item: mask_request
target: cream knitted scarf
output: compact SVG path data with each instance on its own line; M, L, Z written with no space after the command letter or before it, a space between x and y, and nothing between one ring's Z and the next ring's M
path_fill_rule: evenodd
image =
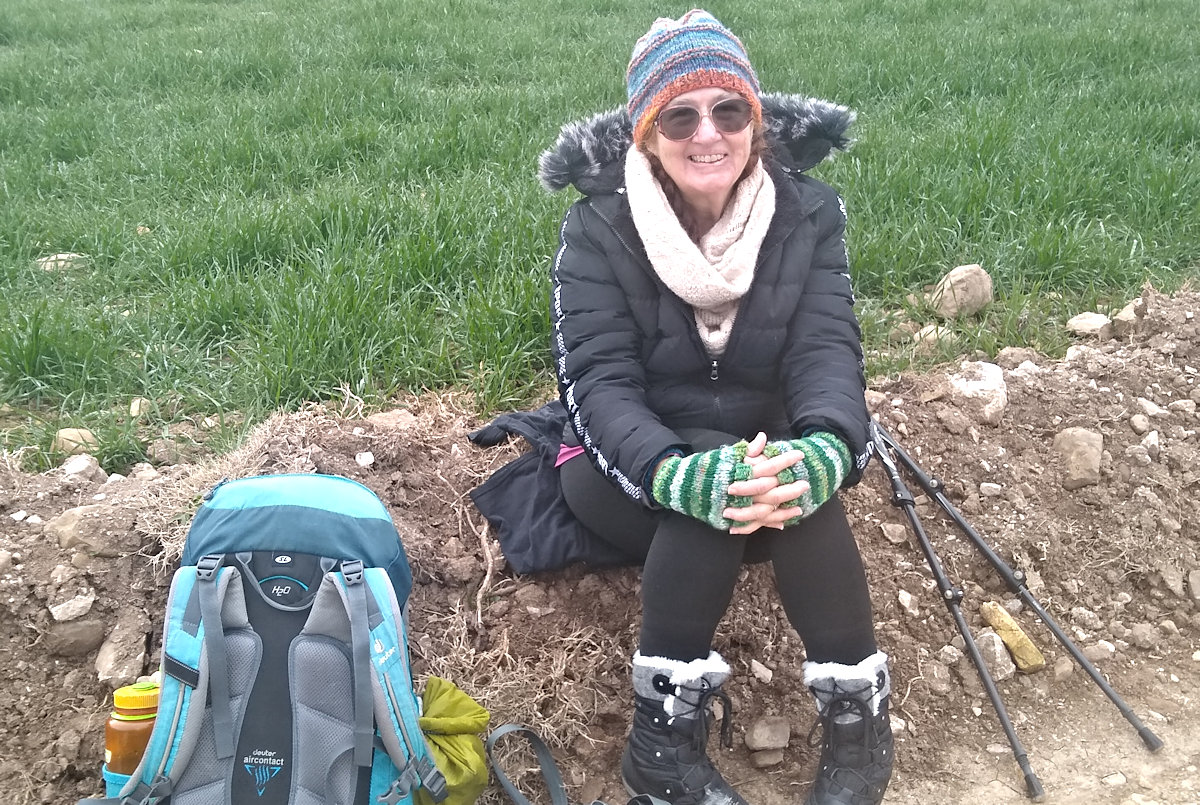
M693 307L698 331L710 357L719 358L725 350L740 300L750 286L761 246L775 211L775 195L773 183L760 162L750 174L737 185L721 217L697 245L686 233L653 175L649 159L637 147L630 147L625 166L626 189L634 222L655 272L672 291Z

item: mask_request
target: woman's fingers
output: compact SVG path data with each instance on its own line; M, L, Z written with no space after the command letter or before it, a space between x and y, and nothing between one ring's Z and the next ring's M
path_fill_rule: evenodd
M760 431L748 444L746 452L746 458L756 458L760 456L767 443L767 437L765 433Z
M804 459L803 451L793 450L771 458L763 458L752 464L752 477L757 478L776 475L780 472L791 467Z
M743 481L738 481L729 485L728 494L732 496L753 498L759 496L779 487L778 479L774 475Z
M779 507L762 504L754 504L750 507L740 508L728 508L724 513L725 517L734 523L729 530L731 534L744 535L752 533L761 528L781 529L785 527L785 522L790 519L801 516L802 510L797 506Z
M810 491L809 481L799 480L788 484L776 486L757 496L751 495L753 503L768 503L775 506L781 506L794 501Z
M725 519L739 523L749 523L766 519L776 508L775 504L753 502L749 505L744 507L728 507L722 512Z

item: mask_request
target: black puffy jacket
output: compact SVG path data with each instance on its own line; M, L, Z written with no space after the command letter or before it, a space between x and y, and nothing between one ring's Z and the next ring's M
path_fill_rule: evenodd
M648 472L668 448L690 449L675 430L691 427L721 430L749 438L762 429L774 438L796 437L820 429L841 435L856 459L846 485L856 482L870 455L861 339L847 265L844 206L834 189L802 173L848 142L845 132L854 116L845 108L822 101L786 96L763 97L769 154L764 161L777 190L776 211L761 249L752 284L742 301L723 357L710 359L699 337L691 307L667 288L652 269L634 224L624 192L624 157L631 143L631 126L623 109L564 126L554 147L542 154L539 168L543 184L554 191L573 184L585 195L567 211L552 272L552 346L561 399L569 414L569 427L596 467L631 497L652 506L646 487Z

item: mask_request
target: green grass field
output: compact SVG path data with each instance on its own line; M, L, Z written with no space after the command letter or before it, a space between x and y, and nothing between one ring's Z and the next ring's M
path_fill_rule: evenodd
M321 0L5 0L0 6L0 386L2 447L36 446L43 463L54 427L87 426L102 434L104 458L116 464L137 458L147 432L187 413L243 412L251 421L273 408L352 393L372 403L398 391L456 386L472 390L489 410L520 405L547 386L547 266L570 193L547 195L535 180L536 159L564 122L624 103L624 70L632 43L658 15L678 16L690 5L586 0L554 10L532 0ZM818 4L760 0L707 6L745 40L766 91L797 91L845 103L858 111L855 148L814 172L843 191L850 214L849 247L873 372L894 371L909 358L884 347L888 313L958 263L979 262L992 273L1000 299L985 317L958 325L968 350L1029 343L1052 353L1065 345L1061 322L1079 310L1121 305L1147 278L1170 290L1200 265L1200 77L1192 0L837 0ZM86 267L53 273L35 267L36 258L60 251L86 254ZM159 401L159 409L139 426L127 421L128 401L136 395Z

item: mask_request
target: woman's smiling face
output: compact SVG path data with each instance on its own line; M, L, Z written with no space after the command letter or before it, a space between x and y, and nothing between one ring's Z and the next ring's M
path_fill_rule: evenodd
M657 126L647 146L648 150L657 157L665 171L678 187L687 204L702 209L723 209L735 185L742 175L750 157L754 126L748 123L744 129L735 133L724 133L715 126L710 115L711 108L723 100L741 98L738 94L725 89L714 87L694 90L677 95L664 107L664 111L680 106L692 107L701 114L699 126L689 139L673 140L664 136Z

